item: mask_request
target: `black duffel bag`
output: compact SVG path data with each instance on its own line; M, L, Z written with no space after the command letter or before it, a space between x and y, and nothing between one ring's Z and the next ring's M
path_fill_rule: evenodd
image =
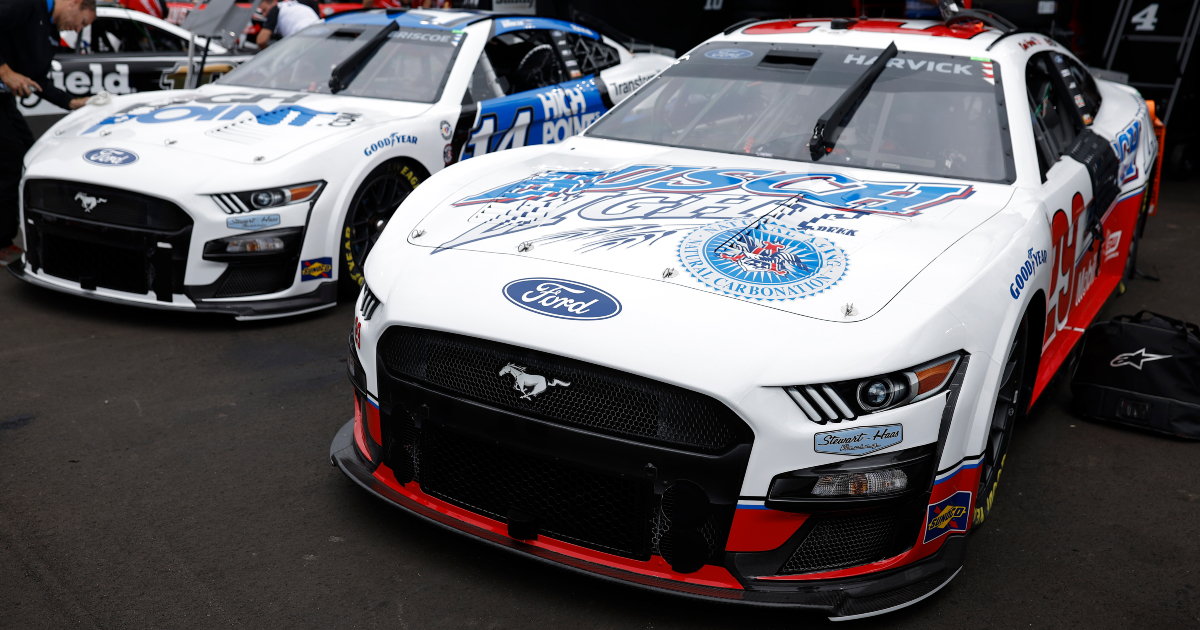
M1142 311L1133 316L1121 315L1108 322L1096 323L1085 332L1071 382L1075 411L1084 417L1114 422L1182 437L1200 439L1200 326L1148 311Z

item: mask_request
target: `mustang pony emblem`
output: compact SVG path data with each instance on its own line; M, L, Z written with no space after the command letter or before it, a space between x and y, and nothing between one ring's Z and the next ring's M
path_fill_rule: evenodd
M515 379L514 388L522 394L521 398L528 400L545 391L548 387L557 386L568 387L570 383L555 379L548 382L545 376L527 373L526 368L509 363L499 372L500 377L510 373Z
M80 201L84 211L90 213L98 204L105 203L107 200L103 198L99 198L88 195L82 192L78 192L73 199Z

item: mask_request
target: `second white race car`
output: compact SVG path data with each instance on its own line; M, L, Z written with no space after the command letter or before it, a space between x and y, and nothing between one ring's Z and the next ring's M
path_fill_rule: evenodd
M348 476L382 499L453 530L568 568L681 595L805 609L843 620L884 613L933 595L962 569L967 535L989 518L1013 432L1123 277L1140 217L1153 205L1157 119L1134 88L1095 79L1065 48L1040 34L1015 32L983 13L937 21L780 19L731 29L690 52L575 139L465 163L435 177L406 201L371 259L350 342L355 417L334 438L330 457Z
M674 60L659 54L634 54L590 29L562 21L465 11L377 11L337 15L273 46L213 84L195 90L126 95L72 113L49 130L28 153L21 197L27 256L9 270L30 283L78 295L161 308L225 312L244 318L273 317L333 306L339 279L357 289L368 253L398 205L430 175L459 160L525 145L558 143L577 133Z

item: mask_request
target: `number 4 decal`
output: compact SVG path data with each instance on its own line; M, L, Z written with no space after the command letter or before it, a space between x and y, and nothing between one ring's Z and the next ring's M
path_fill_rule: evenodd
M1158 20L1157 15L1159 4L1153 3L1135 14L1131 19L1131 23L1136 24L1135 31L1154 31Z

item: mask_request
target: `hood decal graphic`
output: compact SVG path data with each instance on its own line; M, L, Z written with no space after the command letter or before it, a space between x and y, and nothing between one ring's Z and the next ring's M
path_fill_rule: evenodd
M843 219L875 214L910 218L934 207L973 195L974 186L907 182L879 182L860 180L838 173L793 173L755 169L709 168L654 165L634 165L614 171L549 171L455 201L453 207L482 206L467 221L468 229L437 247L434 253L491 238L537 228L553 226L574 218L590 222L635 221L714 221L755 218L774 211L791 210L774 216L778 219L794 214L793 228L819 229L800 221L799 210L823 211L825 217L811 217L807 222L830 217L829 211L848 214Z

